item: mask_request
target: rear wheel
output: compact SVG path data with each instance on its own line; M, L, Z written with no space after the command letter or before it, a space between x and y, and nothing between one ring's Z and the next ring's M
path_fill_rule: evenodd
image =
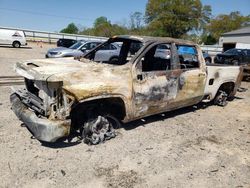
M226 106L228 103L227 98L228 100L228 95L225 91L221 90L219 90L214 100L214 104L218 105L219 106Z
M89 144L94 145L105 142L105 141L110 139L116 137L116 134L115 129L119 128L120 126L120 122L114 116L110 115L97 114L87 119L84 124L82 128L82 137L85 143Z
M118 64L119 60L119 58L117 57L112 57L111 59L110 57L109 63L112 64Z
M14 48L20 48L21 45L20 42L16 41L14 41L12 45Z
M210 64L212 62L211 59L212 58L207 57L206 59L205 57L205 62L206 64Z

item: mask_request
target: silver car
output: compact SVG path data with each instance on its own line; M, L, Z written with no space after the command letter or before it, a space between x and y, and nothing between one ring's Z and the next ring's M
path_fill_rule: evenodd
M170 59L171 57L171 50L170 52L171 46L168 44L161 44L157 45L157 46L154 57L160 58L163 59Z
M107 43L103 45L95 54L94 61L99 62L114 62L118 61L120 54L121 46L117 43Z
M53 58L70 57L80 57L82 56L89 51L102 43L101 41L78 41L78 42L69 47L70 48L61 47L50 49L48 51L46 55L46 58Z

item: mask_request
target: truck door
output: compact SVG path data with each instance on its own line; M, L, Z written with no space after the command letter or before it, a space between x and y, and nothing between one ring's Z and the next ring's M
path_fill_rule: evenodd
M142 117L146 115L150 115L162 112L166 110L169 101L175 100L178 92L179 83L179 79L178 79L180 75L173 65L172 50L172 44L168 43L161 43L159 44L154 44L148 47L138 58L135 64L133 71L133 101L134 111L135 117ZM161 52L159 56L159 49L161 49ZM165 55L163 52L164 49Z
M179 61L179 65L177 69L180 71L180 85L178 93L174 101L170 104L169 103L169 108L174 108L177 106L187 106L195 104L201 101L204 95L205 86L206 80L206 67L202 57L201 50L198 50L196 46L188 45L183 45L179 44L177 45L176 46L178 55L177 60Z
M133 84L133 96L135 115L137 117L154 114L191 105L195 104L201 101L204 96L205 85L206 81L206 68L204 60L202 58L201 50L197 50L196 46L185 45L164 43L164 44L151 45L149 48L144 51L137 60L135 68L133 72L134 81ZM156 50L159 49L159 45L167 45L165 58ZM163 47L161 46L160 49L165 49Z

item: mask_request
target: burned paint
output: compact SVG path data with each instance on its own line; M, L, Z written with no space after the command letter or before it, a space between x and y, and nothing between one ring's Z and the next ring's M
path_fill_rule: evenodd
M219 72L216 72L214 76L215 79L217 79L221 76L219 76Z
M151 87L144 91L144 93L141 92L135 93L135 100L139 102L137 103L140 103L144 101L151 101L156 102L164 99L165 100L169 100L176 97L178 88L178 79L169 79L171 80L166 80L166 82L164 85L160 85L156 83Z

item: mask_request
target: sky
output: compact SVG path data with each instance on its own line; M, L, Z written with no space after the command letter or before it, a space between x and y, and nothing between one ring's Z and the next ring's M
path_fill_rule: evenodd
M146 4L148 0L70 0L72 1L66 0L0 0L0 26L7 27L13 27L17 28L39 30L44 31L57 32L66 27L69 23L73 22L80 28L92 26L94 21L97 17L104 16L113 23L124 24L128 24L130 13L138 11L144 13L145 11ZM233 11L239 11L244 15L250 15L250 0L201 0L204 5L211 5L212 9L212 14L215 16L219 14L227 14Z

